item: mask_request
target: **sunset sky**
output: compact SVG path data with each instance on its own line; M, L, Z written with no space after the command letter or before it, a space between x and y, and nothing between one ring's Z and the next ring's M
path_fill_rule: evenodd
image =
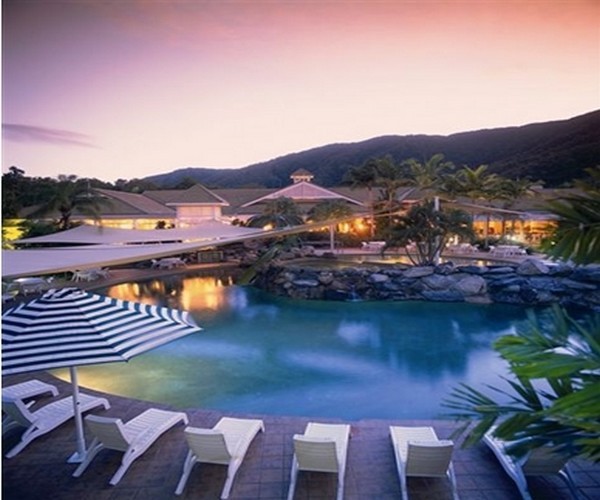
M167 172L184 167L240 167L335 142L355 142L381 135L442 134L570 118L600 108L600 2L596 0L513 0L263 1L55 0L3 0L3 66L2 71L3 173L14 164L31 176L71 174L111 181Z

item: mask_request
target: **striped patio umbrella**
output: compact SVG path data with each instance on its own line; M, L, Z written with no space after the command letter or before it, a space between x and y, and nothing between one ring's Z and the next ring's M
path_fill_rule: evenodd
M2 374L7 375L66 367L70 368L76 424L78 449L69 461L76 462L83 460L86 452L81 413L78 404L77 366L123 361L184 336L202 330L188 313L167 308L115 299L73 288L65 288L58 290L51 290L41 297L7 310L2 316Z

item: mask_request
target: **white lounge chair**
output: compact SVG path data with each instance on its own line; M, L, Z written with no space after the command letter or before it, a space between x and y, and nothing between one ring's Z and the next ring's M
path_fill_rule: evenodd
M408 500L407 477L447 477L451 483L453 498L458 499L456 482L453 465L451 461L454 443L448 440L439 440L433 427L408 427L390 426L390 431L401 487L403 500Z
M578 498L578 494L567 463L569 458L562 454L555 453L553 447L543 447L534 449L524 456L518 459L512 456L506 451L507 443L493 435L497 427L492 427L485 435L483 441L493 452L508 475L516 484L523 499L531 499L526 478L528 476L537 476L551 474L557 474L561 476L567 484L574 498Z
M340 424L309 423L303 435L296 434L293 438L295 451L292 464L290 485L288 493L288 500L293 500L298 472L303 471L312 471L334 473L338 474L337 500L342 500L344 492L344 481L347 457L348 443L350 436L350 425Z
M193 467L196 463L204 463L228 465L227 478L220 499L228 499L235 476L244 459L248 448L259 431L264 431L264 425L263 420L243 419L224 417L211 429L187 427L184 432L189 448L184 464L182 475L175 492L179 496L183 491Z
M188 423L188 419L186 413L153 409L149 409L124 424L121 419L94 415L88 415L85 419L87 426L95 436L92 442L84 460L73 473L73 477L80 477L101 449L110 449L124 452L121 465L110 481L110 485L116 485L121 479L133 462L147 450L161 435L179 422Z
M24 400L47 393L47 392L54 396L58 396L58 391L54 385L42 382L36 379L33 379L10 386L2 388L2 398ZM4 414L2 420L2 433L3 435L10 430L19 425L16 421L11 418L8 414ZM32 402L28 405L24 405L27 407L31 406Z
M20 399L22 400L37 396L48 392L53 396L58 396L58 391L54 385L43 382L36 379L33 379L10 386L2 388L2 397L12 399Z
M2 400L3 406L3 411L9 415L16 425L27 427L21 438L20 442L6 454L6 458L12 458L25 448L31 442L38 437L51 431L65 422L74 417L73 397L68 397L52 402L32 412L20 399L7 398L3 396ZM79 393L79 404L82 413L103 405L105 410L111 407L107 399Z

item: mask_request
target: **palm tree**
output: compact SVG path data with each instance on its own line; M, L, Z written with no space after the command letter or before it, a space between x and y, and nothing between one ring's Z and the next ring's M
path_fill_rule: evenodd
M570 260L577 264L587 264L600 262L600 166L586 170L590 179L577 181L576 186L583 191L581 195L576 195L556 201L549 202L549 209L560 218L552 240L544 245L544 249L554 258L565 260Z
M375 187L377 180L377 160L373 159L370 159L360 166L350 168L347 172L344 178L345 182L349 182L352 188L366 188L368 192L368 201L370 213L371 225L371 238L374 234L374 211L373 188Z
M535 448L547 445L553 446L569 456L581 456L600 462L600 344L600 314L596 313L581 320L572 319L564 310L556 307L551 318L541 321L531 313L529 326L513 335L507 335L497 340L494 347L507 362L514 378L506 379L511 391L489 386L494 392L503 394L507 402L496 400L466 384L454 389L444 405L456 412L451 415L465 422L459 433L469 430L465 445L475 444L497 421L501 421L494 434L501 439L513 443L509 450L517 456ZM557 240L551 254L557 259L571 260L579 264L600 262L600 168L588 170L591 179L577 183L585 194L554 202L550 205L560 219L555 235Z
M262 213L251 217L247 222L247 226L263 228L269 226L273 228L280 228L302 224L303 220L300 214L297 204L290 198L284 197L280 197L267 202Z
M559 308L555 308L551 319L542 323L531 314L529 326L513 335L506 335L495 342L494 347L508 364L515 379L504 379L508 384L507 389L491 387L496 393L500 393L506 401L499 401L465 384L454 389L443 405L455 411L450 416L465 422L458 434L469 430L465 445L476 444L490 428L500 422L494 434L501 439L512 443L509 451L519 456L534 448L550 445L570 456L582 456L600 462L600 425L599 412L600 390L600 323L598 315L583 322L575 320ZM476 425L469 429L472 420L478 421Z
M90 217L96 220L100 220L100 206L107 201L99 197L92 192L88 180L80 179L73 175L68 176L60 175L54 193L48 201L31 213L33 218L58 212L59 218L57 223L59 230L65 230L72 227L72 216L77 212Z
M330 250L333 251L335 247L335 232L336 220L347 218L352 216L353 212L349 205L345 201L337 199L332 200L324 200L315 205L308 213L308 220L314 222L318 222L333 221L329 224L330 242Z
M412 185L425 194L425 199L429 199L429 194L436 194L444 190L444 183L447 178L449 173L455 168L453 163L445 160L444 154L439 153L431 156L430 159L423 163L415 159L406 160L403 164L409 169L409 176L408 185Z
M527 178L510 179L506 178L501 178L498 187L498 198L502 200L502 207L505 209L509 209L513 207L516 202L526 197L533 196L534 192L532 188L536 183ZM502 220L502 226L501 235L503 239L506 232L506 219L503 215ZM512 230L514 231L515 220L512 217Z
M502 178L496 174L488 173L488 165L481 165L474 169L464 166L457 174L455 181L452 185L452 190L459 194L467 197L477 203L482 201L488 204L500 197L500 188ZM484 236L485 246L488 247L488 239L490 216L490 212L485 210L486 216L486 222L484 228Z
M439 211L433 201L429 200L411 208L406 215L399 217L394 225L390 227L386 240L386 246L404 246L413 242L416 246L416 255L407 254L414 265L436 265L437 257L453 235L457 235L467 238L472 238L472 219L465 211L457 210Z

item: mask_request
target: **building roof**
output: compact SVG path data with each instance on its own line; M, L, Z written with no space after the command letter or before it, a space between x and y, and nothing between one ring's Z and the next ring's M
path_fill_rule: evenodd
M225 206L229 205L228 201L217 195L215 192L208 189L200 184L196 184L185 190L161 190L145 191L143 195L166 205L171 206L195 204L206 205L218 205Z
M265 195L257 199L252 200L242 205L242 207L248 207L258 203L283 197L290 198L295 201L316 201L336 199L341 199L357 205L363 205L362 202L349 196L342 195L336 192L305 181L302 181Z
M109 212L113 214L123 212L127 213L145 215L154 215L175 216L175 211L164 204L156 201L142 194L96 188L95 191L110 200L102 205L101 212L105 211L104 207L106 206ZM117 212L114 209L119 206L122 212ZM112 209L109 207L113 205Z

